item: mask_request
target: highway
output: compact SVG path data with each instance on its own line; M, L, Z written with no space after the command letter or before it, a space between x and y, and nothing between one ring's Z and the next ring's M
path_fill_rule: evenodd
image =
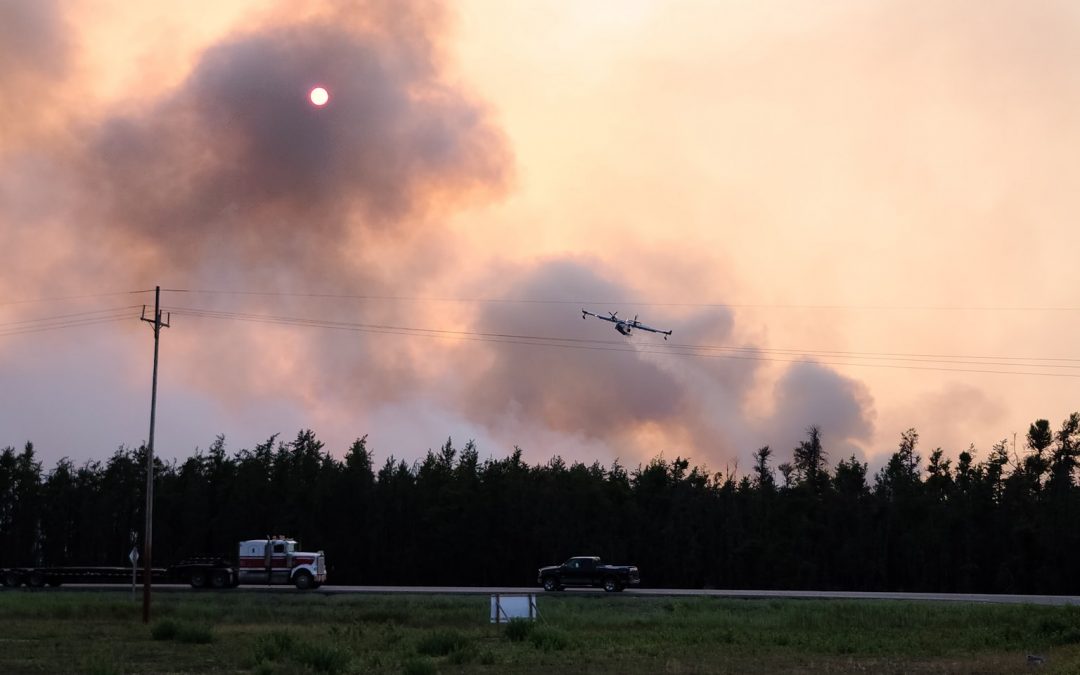
M1080 596L989 594L871 592L695 589L662 589L641 588L626 590L611 597L710 597L736 599L818 599L841 600L883 600L1048 605L1080 605ZM602 589L575 589L548 594L538 587L447 587L425 586L359 586L325 585L316 590L300 591L291 586L246 586L222 591L194 590L187 585L175 584L153 586L154 592L218 592L222 593L263 592L319 595L378 594L437 594L452 595L535 594L547 595L603 594ZM113 584L70 584L55 588L44 588L33 592L95 591L108 590L130 593L130 586ZM15 590L3 588L4 593ZM140 585L136 591L141 594L142 590Z

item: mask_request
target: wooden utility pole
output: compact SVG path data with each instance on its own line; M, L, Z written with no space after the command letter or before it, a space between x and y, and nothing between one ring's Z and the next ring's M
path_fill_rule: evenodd
M152 320L146 317L146 306L144 305L141 320L152 324L154 333L154 354L149 437L147 449L146 470L146 498L144 540L143 599L143 622L148 624L150 616L152 529L153 518L154 442L159 345L160 329L169 326L169 316L163 323L160 305L160 286L155 286L155 297L154 316Z

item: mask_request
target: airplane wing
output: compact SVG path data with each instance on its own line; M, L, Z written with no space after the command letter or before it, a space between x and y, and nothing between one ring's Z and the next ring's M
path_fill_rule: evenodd
M633 327L637 329L665 335L665 339L672 334L672 330L664 330L653 328L639 322L635 321Z
M587 316L591 316L596 318L614 323L618 323L621 321L613 315L609 317L600 315L584 309L582 309L582 317L584 320Z

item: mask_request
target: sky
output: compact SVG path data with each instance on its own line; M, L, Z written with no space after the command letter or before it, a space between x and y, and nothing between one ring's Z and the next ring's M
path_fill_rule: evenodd
M241 0L130 3L118 0L0 0L0 447L33 442L42 462L105 460L119 445L136 446L148 437L154 331L140 316L158 285L170 325L161 331L156 446L163 458L184 458L223 434L231 451L311 427L336 456L365 434L376 457L415 460L447 441L475 440L482 457L503 457L518 445L533 464L553 457L634 467L657 456L681 456L726 474L748 473L755 449L769 444L778 463L817 424L832 462L852 456L880 467L908 427L918 429L923 457L938 446L952 456L974 444L977 456L1045 417L1055 426L1080 406L1080 283L1078 276L1080 189L1080 10L1074 2L644 2ZM639 331L625 338L608 323L580 317L582 307L674 331L670 339ZM330 92L321 108L307 98L317 85Z

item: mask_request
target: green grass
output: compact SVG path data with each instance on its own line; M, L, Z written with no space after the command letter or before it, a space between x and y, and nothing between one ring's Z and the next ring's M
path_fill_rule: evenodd
M213 631L212 627L201 623L181 622L171 619L164 619L153 624L150 631L151 637L155 640L175 640L188 644L207 644L213 641Z
M876 601L740 600L585 594L543 594L539 600L540 622L493 625L488 622L489 600L486 596L420 596L263 594L244 591L156 594L151 626L141 623L141 604L123 592L4 591L0 592L0 672L175 673L530 673L567 672L616 673L856 672L1015 672L1027 669L1027 654L1046 657L1038 672L1080 672L1080 608L1064 607Z
M525 619L515 618L509 621L506 625L504 633L509 640L517 642L527 638L534 628L536 622Z
M416 649L419 654L431 656L445 656L456 650L461 649L469 643L469 639L463 634L455 630L440 629L422 637L417 644Z

